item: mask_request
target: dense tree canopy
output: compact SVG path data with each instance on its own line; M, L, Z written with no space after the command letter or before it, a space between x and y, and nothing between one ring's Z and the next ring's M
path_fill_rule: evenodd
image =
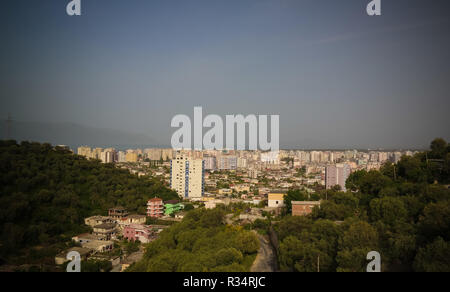
M83 223L84 218L93 215L106 215L109 208L120 205L132 212L145 214L146 203L148 199L157 196L165 200L178 198L177 194L164 186L161 181L148 177L139 177L131 174L126 170L119 169L110 164L103 164L98 161L90 161L61 148L45 144L23 142L19 145L14 141L0 141L0 204L4 207L0 208L0 262L7 262L9 256L16 255L24 248L32 246L49 246L70 240L72 236L78 233L87 231Z
M351 174L346 183L348 192L344 193L337 190L328 190L319 208L315 208L310 216L306 218L289 216L282 219L275 227L280 242L279 257L281 270L294 271L316 271L320 262L320 271L365 271L368 262L365 257L369 251L379 251L382 259L382 271L450 271L450 190L447 184L450 182L449 166L449 145L442 139L436 139L431 144L430 151L419 153L411 157L404 156L397 164L387 163L378 171L357 171ZM301 194L298 192L291 192L291 196ZM303 199L299 195L295 199Z
M254 260L259 247L259 243L256 235L237 226L223 225L224 213L221 209L208 210L204 209L197 209L189 212L181 222L162 232L159 238L148 246L144 258L129 269L130 271L149 272L241 272L248 271Z

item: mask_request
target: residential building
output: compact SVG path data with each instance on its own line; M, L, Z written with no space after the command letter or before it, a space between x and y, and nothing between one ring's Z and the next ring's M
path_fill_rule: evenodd
M134 241L138 240L142 243L148 243L153 239L155 238L155 234L150 226L148 226L140 224L130 224L124 228L123 234L124 238L128 239L130 241Z
M218 195L224 195L228 196L233 194L233 191L230 189L220 189L218 193L220 194Z
M184 209L184 205L180 203L176 203L178 204L167 204L164 206L165 210L165 215L170 215L180 211Z
M269 193L268 198L268 207L272 208L276 208L283 207L284 205L284 198L286 194L284 193L278 192L276 193Z
M208 209L212 209L216 208L217 204L216 201L212 201L214 200L205 202L205 208Z
M98 240L95 240L87 242L81 244L82 247L90 250L94 253L103 253L108 252L114 249L114 242L110 241Z
M328 166L326 167L325 176L325 184L327 189L330 189L335 186L338 185L340 186L342 191L346 191L346 189L345 184L347 179L350 175L351 173L351 169L350 165L346 164L337 164L334 166Z
M248 172L248 177L252 179L257 179L258 177L258 170L254 169L250 169Z
M226 155L222 155L218 157L217 158L217 169L220 170L236 170L237 168L237 158L236 156Z
M210 156L204 156L205 166L205 170L216 170L217 166L216 165L216 157Z
M159 218L163 216L164 212L164 207L163 200L159 198L152 198L154 199L150 199L147 204L147 216L150 217L155 218Z
M82 146L77 149L77 154L81 156L83 156L87 158L91 158L92 157L91 148L87 146Z
M309 214L311 214L312 211L315 206L320 206L320 201L293 201L291 202L292 206L292 216L305 216Z
M113 221L110 217L100 216L93 216L85 219L85 224L92 227L103 224L109 223L113 223Z
M121 218L121 223L124 224L145 224L147 218L145 215L141 215L131 214L133 215L128 215L128 216L122 219Z
M67 255L71 252L77 252L80 256L82 261L88 260L87 259L92 252L90 249L79 247L74 247L72 248L71 248L62 252L56 256L55 257L55 264L58 265L62 265L70 260L67 259Z
M103 240L109 240L114 239L117 233L117 231L116 224L112 223L107 223L99 225L93 227L93 234L98 236Z
M73 237L72 238L73 241L81 244L82 245L89 242L95 241L102 240L102 237L97 235L88 233L84 233Z
M129 214L126 209L120 206L118 207L117 207L109 209L108 214L112 219L119 220L124 218L128 216Z
M119 151L118 154L118 161L119 163L123 163L127 162L126 159L126 153L123 151Z
M136 152L132 151L128 150L130 151L127 151L126 156L125 154L126 162L132 163L136 163L138 160L138 154Z
M246 169L248 166L248 160L246 158L242 158L240 156L237 160L237 168L244 169Z
M187 198L199 198L203 197L204 193L204 174L205 168L203 159L194 159L181 155L180 155L171 161L171 188L175 190L180 197Z

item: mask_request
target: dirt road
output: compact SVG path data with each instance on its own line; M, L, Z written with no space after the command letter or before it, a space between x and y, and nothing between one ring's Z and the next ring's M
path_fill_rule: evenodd
M257 256L250 270L252 272L275 272L276 266L276 257L273 249L268 239L261 235L257 234L260 244L260 248Z

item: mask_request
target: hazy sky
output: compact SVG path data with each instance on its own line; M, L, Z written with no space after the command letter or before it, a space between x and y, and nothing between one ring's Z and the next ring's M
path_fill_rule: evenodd
M170 137L175 130L170 127L171 118L178 113L192 115L194 106L202 106L208 114L279 114L282 146L305 148L376 147L424 147L435 137L440 136L450 140L449 90L450 84L450 0L382 0L382 17L368 17L365 11L368 0L148 0L82 0L83 17L66 16L65 7L69 0L5 0L0 11L0 115L3 119L10 111L16 120L46 122L71 122L91 127L116 129L147 134L162 144L170 144Z

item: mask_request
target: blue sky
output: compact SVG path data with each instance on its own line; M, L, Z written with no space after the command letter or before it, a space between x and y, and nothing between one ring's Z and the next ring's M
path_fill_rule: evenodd
M327 148L424 147L435 137L439 136L449 139L450 35L449 0L382 0L382 17L368 17L364 10L369 0L207 0L82 0L82 17L70 17L65 14L65 6L70 0L7 0L0 11L0 77L0 115L5 118L10 111L18 121L71 122L91 127L116 129L147 134L162 144L170 144L170 138L175 129L170 128L170 121L175 114L193 114L193 106L203 106L207 114L279 114L282 147Z

